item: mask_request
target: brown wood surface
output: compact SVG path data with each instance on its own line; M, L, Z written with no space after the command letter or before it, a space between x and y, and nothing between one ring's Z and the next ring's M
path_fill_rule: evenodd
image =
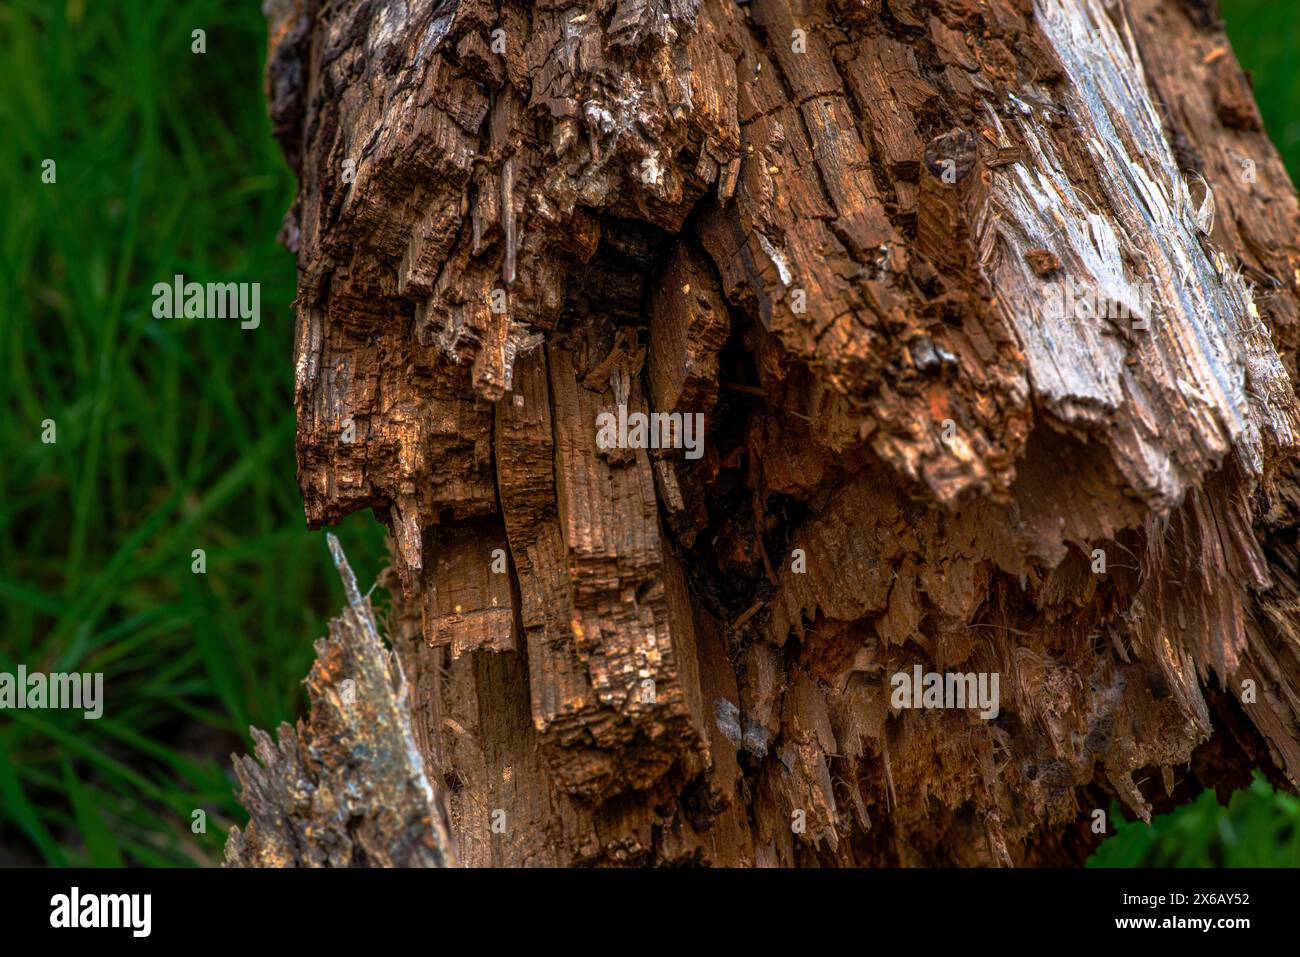
M1300 778L1300 497L1294 386L1300 277L1298 201L1210 3L1185 0L596 0L274 0L269 81L273 119L301 187L282 234L300 263L296 346L299 478L312 528L370 508L393 530L395 611L389 635L411 681L413 731L462 864L958 865L1078 863L1098 846L1092 812L1115 799L1143 819L1212 785L1225 794L1257 768L1292 791ZM913 669L999 675L999 714L890 707L890 676ZM599 448L596 416L626 410L704 415L704 450ZM1093 289L1094 316L1062 303L1062 290ZM236 863L268 863L245 836L233 843ZM509 552L507 575L490 570L495 548ZM244 790L255 819L269 792Z

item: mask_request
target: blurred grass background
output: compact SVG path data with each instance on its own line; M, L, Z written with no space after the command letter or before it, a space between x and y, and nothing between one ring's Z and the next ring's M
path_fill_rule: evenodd
M1250 787L1232 794L1226 807L1219 804L1213 791L1204 791L1196 800L1171 813L1154 817L1150 827L1140 821L1125 821L1120 805L1113 801L1108 815L1111 837L1104 841L1088 863L1089 867L1121 868L1135 867L1300 867L1300 798L1273 789L1257 772Z
M22 0L0 3L0 185L6 214L0 224L0 392L0 670L105 672L105 717L89 722L74 712L9 710L0 715L0 862L176 864L218 861L227 826L243 817L232 796L229 753L245 750L249 724L271 729L306 706L300 683L312 661L312 643L344 600L321 533L307 533L295 478L292 346L294 259L274 241L294 186L269 129L261 86L266 30L255 0ZM179 273L196 281L260 282L262 325L246 332L233 320L159 320L152 317L152 285ZM382 566L384 529L368 515L357 515L339 533L365 588ZM41 184L43 159L57 160L57 183ZM207 575L190 571L194 548L206 549ZM41 421L57 423L57 444L41 444ZM207 834L191 833L192 811L207 811ZM190 52L194 29L206 30L206 54Z
M306 532L295 478L291 308L295 279L293 258L274 242L294 185L270 133L261 86L266 35L257 0L0 0L0 187L5 215L0 225L0 463L0 670L105 672L105 717L87 722L74 712L9 710L0 715L0 864L170 865L216 863L227 827L244 819L233 795L228 753L245 750L248 725L271 728L301 712L312 643L344 600L320 533ZM1298 863L1298 802L1260 782L1221 808L1210 794L1153 825L1122 824L1093 861L1096 865ZM1256 95L1294 177L1300 166L1300 75L1291 66L1300 50L1294 16L1270 0L1233 0L1222 4L1239 57L1256 74ZM262 326L246 332L233 320L154 320L151 286L180 272L191 280L261 283ZM366 514L347 521L339 534L365 585L384 564L383 529ZM195 547L207 552L207 575L190 572ZM57 183L41 183L41 162L57 162ZM194 29L206 30L207 53L190 52ZM191 833L193 810L207 812L207 833ZM57 423L57 443L40 442L44 419Z

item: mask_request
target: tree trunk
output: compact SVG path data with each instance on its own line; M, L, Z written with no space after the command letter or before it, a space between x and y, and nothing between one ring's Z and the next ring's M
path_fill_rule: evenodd
M299 261L296 346L299 478L312 528L369 507L393 531L395 608L388 630L412 690L410 713L370 730L391 744L411 729L463 864L959 865L1079 863L1103 840L1095 813L1116 798L1142 819L1207 785L1230 790L1255 767L1292 790L1300 777L1300 492L1293 385L1300 272L1297 201L1210 0L600 0L584 4L551 0L275 0L269 79L275 127L301 183L283 235ZM289 817L316 814L301 795L339 782L299 767L296 811L244 790L255 820L230 859L250 864ZM680 430L639 444L636 413L680 414ZM437 801L402 812L436 837Z

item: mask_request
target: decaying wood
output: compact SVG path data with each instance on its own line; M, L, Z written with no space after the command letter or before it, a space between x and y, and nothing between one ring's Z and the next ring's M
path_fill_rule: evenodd
M272 5L271 112L301 187L282 234L298 256L297 386L299 478L313 528L371 508L394 533L395 645L413 684L415 734L430 778L444 791L464 864L1030 864L1078 862L1102 839L1089 825L1114 796L1143 819L1206 784L1230 789L1256 766L1292 790L1300 780L1300 578L1295 357L1300 258L1297 200L1210 4L1165 0L753 0L458 0L280 0ZM998 714L892 706L891 677L914 669L999 676ZM597 416L636 411L704 416L703 449L602 447ZM256 825L277 798L273 767L252 799Z
M368 601L362 597L337 540L330 534L330 545L349 598L349 608L330 624L330 636L316 643L316 661L307 681L312 713L296 727L280 725L278 747L265 732L253 729L257 758L235 758L235 770L243 789L240 798L251 818L244 832L232 827L225 850L227 866L374 866L443 867L457 864L444 809L431 783L412 725L406 680L398 661L384 648Z

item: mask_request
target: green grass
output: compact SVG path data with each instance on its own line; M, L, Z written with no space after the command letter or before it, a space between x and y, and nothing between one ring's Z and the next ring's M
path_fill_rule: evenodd
M60 711L8 711L0 715L0 863L151 865L215 862L227 826L243 817L233 798L228 752L245 749L249 724L269 728L300 713L312 642L343 599L320 534L305 532L294 474L292 363L293 260L273 240L293 194L293 181L271 138L260 83L266 36L257 0L0 0L0 178L4 215L0 230L0 669L105 672L105 716L98 722ZM1257 784L1225 810L1206 797L1153 825L1123 824L1095 857L1094 864L1296 862L1295 800ZM1239 55L1252 70L1268 127L1294 170L1300 167L1300 76L1291 67L1300 44L1286 5L1263 0L1230 0L1223 5ZM194 281L261 283L262 325L251 332L228 320L159 320L152 317L152 286L180 271ZM340 534L364 581L383 564L383 530L367 516L353 516ZM194 548L207 552L207 575L190 573ZM191 53L192 30L206 29L207 53ZM191 833L192 812L208 814L206 835ZM41 163L57 162L57 183L41 183ZM57 423L57 443L40 442L45 419Z
M260 86L266 32L255 0L41 2L0 3L0 182L6 215L0 225L0 384L4 412L0 424L0 670L105 672L105 713L99 722L63 711L6 711L0 718L0 860L103 865L216 861L226 827L243 818L233 798L228 753L245 748L247 728L291 720L304 705L300 684L312 660L311 643L343 600L321 534L306 532L295 478L292 348L293 258L274 241L294 185L270 133ZM236 320L155 320L151 286L179 272L196 281L260 282L262 326L245 331ZM353 516L340 535L364 580L382 565L383 530L368 516ZM191 573L194 548L206 549L207 575ZM206 29L207 53L191 53L191 31ZM207 834L191 834L192 811L207 812ZM55 184L40 182L45 158L57 162ZM40 441L45 419L56 422L57 443Z
M1276 0L1221 0L1220 7L1237 58L1253 78L1255 95L1270 137L1282 155L1293 181L1300 178L1300 117L1296 112L1300 102L1300 71L1295 68L1300 53L1300 19L1293 3Z
M1220 806L1213 791L1206 790L1196 800L1172 813L1154 817L1150 827L1139 821L1125 821L1118 803L1112 804L1110 816L1115 835L1104 842L1088 864L1093 867L1300 867L1300 798L1276 791L1258 773L1249 789L1233 793L1227 807Z

